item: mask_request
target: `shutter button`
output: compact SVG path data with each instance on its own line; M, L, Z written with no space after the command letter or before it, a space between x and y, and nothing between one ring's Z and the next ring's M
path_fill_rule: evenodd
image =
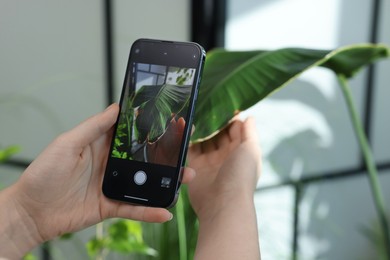
M134 182L138 185L142 185L146 182L147 178L147 176L145 172L143 171L137 171L134 176Z

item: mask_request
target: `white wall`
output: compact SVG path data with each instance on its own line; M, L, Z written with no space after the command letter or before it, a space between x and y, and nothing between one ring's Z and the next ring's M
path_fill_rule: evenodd
M37 1L0 1L0 58L0 98L1 145L21 144L23 150L18 157L30 160L34 158L57 134L75 125L86 117L103 109L104 105L103 89L104 79L102 46L101 13L101 7L93 1L75 1L57 2L41 0Z
M265 156L264 169L260 186L280 183L281 181L356 168L360 166L359 148L356 141L342 95L333 74L325 69L314 69L304 74L294 83L263 101L244 114L256 116L263 151ZM226 46L230 49L273 49L285 47L299 47L329 49L349 44L365 42L369 42L372 6L373 1L359 0L267 0L263 1L249 0L229 0L226 33ZM305 187L301 205L299 250L298 259L312 259L323 256L327 259L356 259L365 252L365 256L375 258L375 249L359 230L361 226L372 226L376 218L366 177L354 177L337 181L316 183ZM256 197L259 219L259 232L263 258L268 259L289 259L292 251L293 190L289 186L258 193ZM389 162L390 156L388 132L390 127L388 116L390 91L388 87L390 63L388 60L379 63L376 79L373 123L372 127L374 152L378 162ZM380 40L390 45L390 1L382 1L380 28ZM367 72L362 72L350 82L358 109L362 113ZM382 177L382 188L390 183L388 177ZM390 194L386 193L387 203L390 199Z
M130 47L132 42L139 38L150 38L183 41L189 40L190 36L190 0L181 1L179 0L155 1L150 0L144 1L137 1L119 0L114 3L115 14L115 18L114 22L115 28L114 32L116 69L115 79L117 100L119 100L120 94L122 87Z

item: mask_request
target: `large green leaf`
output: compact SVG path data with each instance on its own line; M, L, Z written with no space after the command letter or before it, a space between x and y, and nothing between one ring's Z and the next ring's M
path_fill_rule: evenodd
M199 142L209 138L225 127L236 114L252 106L276 90L284 86L296 78L303 72L313 67L318 66L329 68L337 74L342 74L347 77L351 77L363 67L380 58L389 56L389 47L382 45L363 44L349 46L333 50L317 50L297 48L289 48L270 51L250 51L236 52L219 49L209 52L207 56L196 108L194 123L197 129L192 137L192 142Z
M176 85L165 84L161 85L143 86L135 95L133 103L133 107L139 107L135 122L135 128L138 142L142 143L146 141L153 142L157 140L165 131L172 117L180 112L186 105L191 92L191 85L184 85L180 86Z

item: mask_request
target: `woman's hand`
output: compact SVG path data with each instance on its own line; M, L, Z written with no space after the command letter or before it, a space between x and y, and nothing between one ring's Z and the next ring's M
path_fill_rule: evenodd
M248 119L243 122L236 120L220 133L208 141L191 146L188 155L189 166L197 172L196 177L189 185L190 201L199 219L200 227L195 259L254 259L258 260L260 256L255 208L253 200L254 192L260 173L261 156L256 132L253 119Z
M73 129L61 135L53 141L25 171L17 182L0 193L0 203L2 207L0 214L0 257L19 258L38 244L68 232L74 232L90 226L110 217L118 217L149 222L164 222L172 219L172 215L167 209L135 206L107 199L101 192L103 176L107 160L114 125L120 108L117 104L113 104L104 111L90 118ZM186 168L184 178L184 182L188 181L194 174L193 170Z
M191 146L188 154L189 167L193 168L197 173L197 177L190 183L189 188L191 203L200 218L213 212L219 205L234 201L238 197L245 197L252 198L260 173L261 158L257 134L255 128L253 119L249 118L244 122L237 120L233 121L230 125L216 136L205 142L195 144Z

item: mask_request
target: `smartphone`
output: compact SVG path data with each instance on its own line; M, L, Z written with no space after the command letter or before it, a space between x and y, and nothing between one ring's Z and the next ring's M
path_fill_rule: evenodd
M120 110L115 127L102 186L103 193L108 198L133 204L168 208L174 206L178 196L186 155L192 127L192 122L205 56L205 51L199 44L190 42L182 42L146 39L139 39L133 43L131 48L124 82L120 100Z

